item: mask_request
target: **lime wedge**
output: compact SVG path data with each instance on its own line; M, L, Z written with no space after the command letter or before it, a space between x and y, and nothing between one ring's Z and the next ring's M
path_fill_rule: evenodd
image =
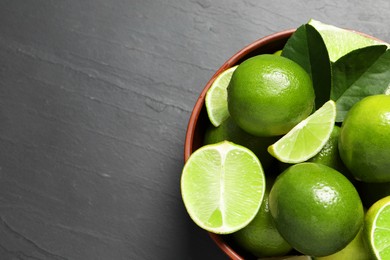
M214 81L209 89L206 94L205 102L207 113L211 123L216 127L217 127L225 120L229 117L228 107L227 102L227 88L231 79L233 73L238 66L234 66L224 71L219 75L217 77Z
M383 43L368 37L356 32L344 29L331 25L325 24L321 22L311 19L308 24L312 26L319 32L323 39L328 51L330 60L334 62L346 54L354 50L372 45L384 44Z
M372 205L369 209L366 214L364 226L365 236L367 242L372 252L375 256L375 259L383 260L390 259L390 195L379 200Z
M328 140L335 124L336 106L334 101L331 100L327 102L320 108L311 115L302 121L275 143L268 147L268 152L273 156L282 162L289 163L298 163L306 161L315 155L321 150Z
M219 234L227 234L232 233L246 226L256 215L260 207L265 191L265 179L262 167L259 160L250 150L246 148L227 141L201 147L192 154L187 161L183 169L181 180L181 189L183 201L188 213L194 222L202 228L208 231Z

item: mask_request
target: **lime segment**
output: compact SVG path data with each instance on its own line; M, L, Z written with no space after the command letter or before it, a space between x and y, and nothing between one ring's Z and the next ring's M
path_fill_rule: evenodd
M319 32L323 39L328 51L330 60L334 62L346 54L354 50L373 45L382 44L384 43L362 35L356 32L344 29L331 25L330 25L311 19L308 24L312 26Z
M208 231L219 234L227 234L232 233L244 227L254 218L258 211L265 192L265 180L263 170L259 160L248 148L226 141L215 144L203 146L192 154L187 161L183 169L181 180L181 189L183 201L190 216L195 223L202 228Z
M324 104L324 105L311 115L302 121L275 143L268 147L268 152L273 156L282 162L289 163L298 163L306 161L315 155L321 150L328 140L334 127L336 112L335 102L331 100Z
M376 259L390 259L390 195L381 199L372 205L368 211L365 218L365 224L364 226L366 231L365 234L368 241L369 246L371 250L375 255Z
M209 89L206 94L205 101L206 108L210 121L213 125L217 127L225 120L229 117L227 102L227 88L231 79L233 73L238 66L234 66L222 72L214 81Z

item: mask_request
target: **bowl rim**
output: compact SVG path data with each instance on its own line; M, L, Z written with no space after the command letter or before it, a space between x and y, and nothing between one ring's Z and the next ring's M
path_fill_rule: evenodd
M184 161L186 162L193 151L193 140L196 127L201 111L204 105L205 100L205 96L208 90L211 86L217 76L223 71L235 65L246 55L256 50L258 47L266 45L272 42L290 37L296 29L290 29L278 32L261 38L251 43L240 50L236 53L224 63L222 65L215 73L210 79L205 86L199 96L195 104L188 122L186 134L185 138L184 153ZM241 256L222 239L220 235L208 232L211 238L224 253L232 259L241 260L245 259Z
M185 140L184 151L184 159L186 162L193 150L193 146L191 141L194 136L195 127L199 117L201 110L204 105L205 96L208 90L211 86L217 76L223 71L237 64L240 59L244 56L256 50L260 46L268 44L277 40L283 39L292 35L292 34L297 29L290 29L275 33L274 33L259 39L246 46L240 50L236 53L223 64L215 73L210 79L205 86L199 96L194 106L190 117L188 122Z

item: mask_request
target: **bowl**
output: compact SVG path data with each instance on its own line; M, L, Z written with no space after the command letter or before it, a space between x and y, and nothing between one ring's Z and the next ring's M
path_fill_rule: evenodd
M287 30L272 34L263 38L259 39L245 47L236 53L221 66L206 84L196 102L193 109L188 123L185 141L184 152L184 158L186 162L192 153L203 145L203 141L206 129L211 124L208 118L205 106L205 97L208 90L217 76L225 70L236 65L249 58L260 54L273 53L282 49L289 38L295 31L296 28ZM225 236L212 233L209 232L210 237L223 252L232 259L240 260L243 259L256 259L253 255L249 255L229 240L229 236ZM386 43L372 36L354 30L350 30L380 42ZM300 253L293 250L292 253Z
M202 146L205 130L210 123L207 114L205 106L205 95L215 79L222 71L239 64L243 61L249 58L260 54L273 53L283 48L288 39L296 29L290 29L270 35L255 41L242 49L235 54L222 65L206 84L196 102L189 120L186 134L184 150L184 157L185 162L193 152ZM210 236L220 249L224 252L232 259L246 259L249 257L238 248L236 248L223 236L212 233L209 233Z

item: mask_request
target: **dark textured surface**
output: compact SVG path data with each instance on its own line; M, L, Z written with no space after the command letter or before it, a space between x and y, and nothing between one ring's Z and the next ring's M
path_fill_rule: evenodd
M242 47L257 39L277 31L297 27L312 18L347 28L354 28L390 42L390 5L388 0L355 1L286 1L136 0L125 1L121 0L72 1L56 0L1 0L0 5L0 259L226 259L205 233L195 226L187 216L180 197L179 180L183 163L183 142L190 112L203 86L223 62Z

